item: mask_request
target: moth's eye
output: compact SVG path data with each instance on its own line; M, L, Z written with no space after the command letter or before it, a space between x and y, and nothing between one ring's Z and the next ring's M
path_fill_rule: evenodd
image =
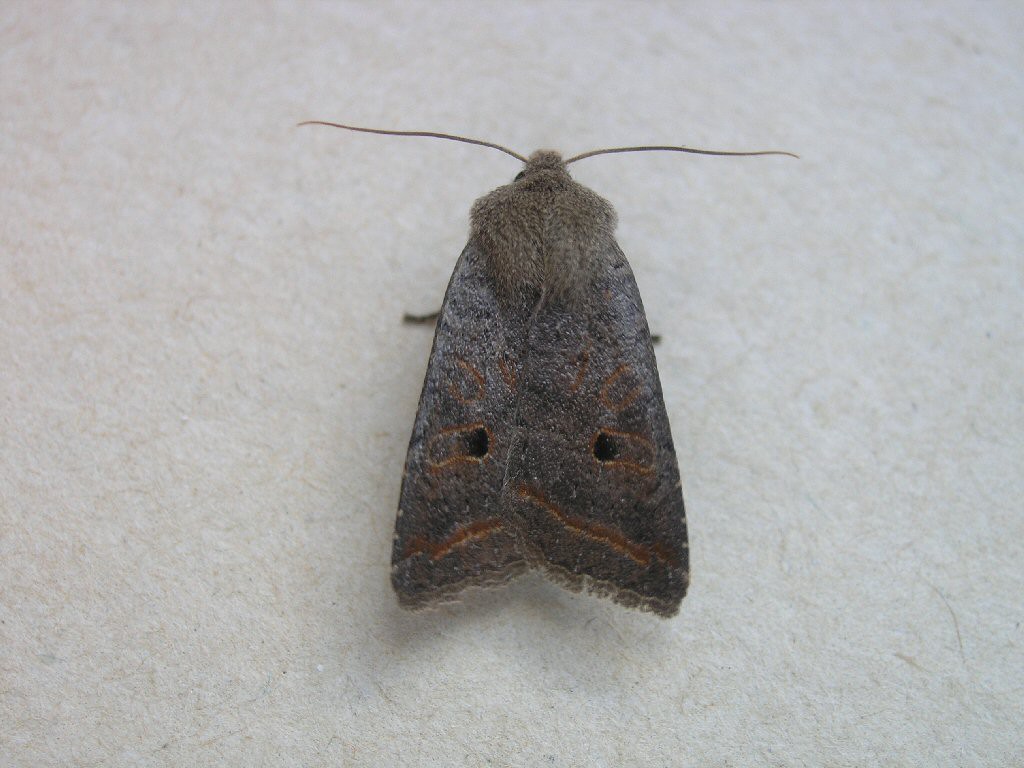
M619 456L620 450L618 442L612 435L602 431L598 435L593 444L593 452L595 459L601 462L606 462L615 460Z
M482 427L477 428L464 434L465 449L467 455L476 458L482 458L486 456L489 450L489 441L486 429Z
M518 181L525 177L525 171L520 171L515 177L514 181Z

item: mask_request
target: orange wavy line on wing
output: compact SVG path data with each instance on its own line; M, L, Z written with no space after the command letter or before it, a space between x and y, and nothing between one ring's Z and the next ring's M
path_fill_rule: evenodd
M471 523L455 530L448 538L441 542L432 542L421 536L414 537L404 551L403 560L418 554L425 553L430 555L432 561L439 560L453 550L474 540L479 540L487 537L503 527L499 518L490 518Z
M519 496L538 505L554 517L567 529L586 537L606 544L616 551L628 557L643 566L648 565L652 558L656 557L674 568L679 566L678 559L659 544L649 549L632 541L612 527L587 521L579 517L565 513L552 503L538 491L526 485L521 485L518 490Z

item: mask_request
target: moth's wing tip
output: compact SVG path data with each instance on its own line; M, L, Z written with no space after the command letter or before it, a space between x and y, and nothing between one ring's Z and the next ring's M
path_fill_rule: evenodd
M550 562L539 556L530 559L530 564L545 575L551 581L572 592L591 595L612 600L622 606L653 614L666 619L676 616L679 612L681 603L687 592L688 576L684 578L683 589L678 593L663 597L649 593L643 594L622 585L584 573L576 573Z
M400 572L396 569L392 574L392 588L396 595L400 607L409 611L418 612L461 601L465 592L483 591L499 587L513 580L529 569L529 565L523 560L508 563L499 570L476 575L468 575L456 580L419 587L403 583Z

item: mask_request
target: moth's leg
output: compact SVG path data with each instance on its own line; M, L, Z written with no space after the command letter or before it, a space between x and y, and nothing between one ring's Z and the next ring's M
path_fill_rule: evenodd
M651 340L653 345L655 346L659 345L662 341L662 336L659 334L651 334Z
M410 324L427 325L431 325L435 324L440 314L440 309L431 313L420 315L414 315L409 313L405 313L402 319L403 323Z

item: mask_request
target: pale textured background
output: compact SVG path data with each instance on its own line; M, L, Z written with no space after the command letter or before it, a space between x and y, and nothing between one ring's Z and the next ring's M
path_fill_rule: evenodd
M0 503L0 765L149 765L1004 766L1024 763L1024 481L1024 14L1019 3L790 4L352 5L149 3L118 10L113 4L6 2L0 14ZM732 160L661 154L606 157L574 165L574 175L618 206L621 238L646 300L681 465L691 527L694 584L679 616L668 623L531 579L424 616L400 612L387 582L391 532L404 456L430 343L429 330L401 326L401 312L435 309L465 237L470 202L517 173L515 161L489 150L423 139L391 139L292 126L306 117L460 132L530 151L656 142L798 151L804 158Z

